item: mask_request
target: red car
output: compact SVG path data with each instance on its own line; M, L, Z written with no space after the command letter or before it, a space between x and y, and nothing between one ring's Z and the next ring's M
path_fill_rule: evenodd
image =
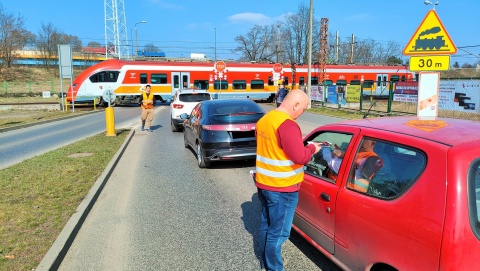
M480 270L480 212L480 122L456 119L421 120L415 117L393 117L349 121L321 126L305 137L305 144L310 141L321 142L325 145L305 167L305 176L299 192L299 201L294 220L293 228L340 267L347 270Z

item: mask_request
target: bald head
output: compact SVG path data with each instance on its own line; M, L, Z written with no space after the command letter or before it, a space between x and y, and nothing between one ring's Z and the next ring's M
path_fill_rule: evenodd
M296 120L300 115L304 113L308 106L309 97L306 93L298 89L293 89L295 90L290 91L277 109L278 110L286 113L291 117Z

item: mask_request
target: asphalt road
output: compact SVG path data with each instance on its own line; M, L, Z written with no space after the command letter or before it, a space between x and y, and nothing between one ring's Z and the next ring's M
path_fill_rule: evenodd
M153 123L153 133L137 131L119 161L100 196L90 212L58 270L260 270L257 257L255 237L259 226L260 207L255 187L251 181L248 172L255 167L253 161L214 163L210 169L198 169L193 151L183 148L183 133L171 133L168 107L158 108ZM292 230L292 235L283 248L286 270L339 270L337 266L326 258ZM339 120L306 113L298 120L305 134L320 124ZM272 107L264 106L268 111Z
M73 143L77 141L106 131L105 111L100 111L80 116L51 122L39 125L28 126L24 128L11 130L0 133L0 170L18 163L24 160ZM130 128L140 125L141 108L137 106L133 107L125 106L114 108L115 122L115 128ZM164 105L155 108L158 110L163 107L169 107Z

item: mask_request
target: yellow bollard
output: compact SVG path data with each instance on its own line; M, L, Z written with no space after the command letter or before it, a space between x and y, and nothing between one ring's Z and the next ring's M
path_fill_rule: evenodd
M94 98L93 102L94 110L95 112L96 110L96 108L97 98Z
M106 136L116 136L115 130L114 111L113 107L109 107L111 106L107 107L105 111L106 113Z

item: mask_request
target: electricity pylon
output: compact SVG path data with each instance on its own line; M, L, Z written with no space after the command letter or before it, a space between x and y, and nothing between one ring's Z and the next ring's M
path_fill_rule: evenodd
M129 51L128 36L125 8L124 4L124 0L104 0L105 24L105 36L106 58L113 57L120 59L129 59L130 57Z

